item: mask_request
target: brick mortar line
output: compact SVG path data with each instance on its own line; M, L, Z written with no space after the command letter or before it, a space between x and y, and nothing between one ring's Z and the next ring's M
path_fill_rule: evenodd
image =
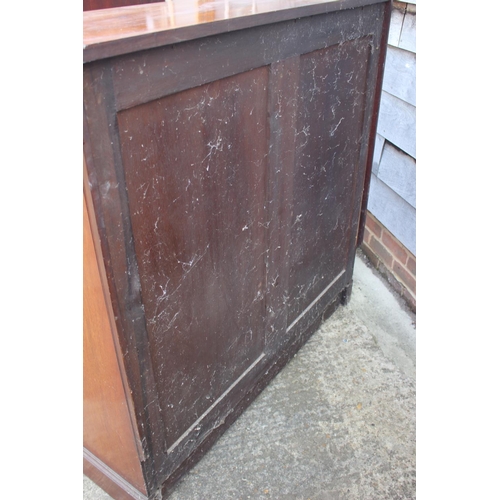
M402 243L371 214L370 215L375 222L381 229L381 238L377 237L370 229L365 227L372 236L390 253L394 260L395 260L409 272L412 277L417 278L410 270L407 265L400 260L396 256L387 246L382 240L383 235L384 231L397 242L401 246L403 250L407 255L407 263L410 258L414 259L416 263L416 258L411 251L406 248Z
M401 285L405 287L412 296L415 297L415 295L408 285L404 282L402 277L398 274L394 267L394 263L398 263L416 282L416 278L406 265L401 262L387 247L386 245L372 234L376 241L378 241L387 252L392 257L393 261L390 266L380 257L372 247L368 243L367 245L375 254L381 265L383 265L387 270Z
M363 242L361 249L364 253L367 250L373 254L377 260L376 264L372 263L372 264L388 282L391 287L395 290L397 294L401 296L408 304L412 310L416 309L416 294L409 289L400 279L375 253L368 245L366 242ZM395 284L390 281L391 278L400 286L402 290L398 290L395 285ZM365 253L365 254L371 262L371 258ZM410 297L405 297L405 293L409 296Z
M406 255L407 263L412 257L416 262L416 258L401 242L376 219L369 213L376 227L380 228L381 236L379 239L376 235L370 228L366 227L367 232L362 245L364 247L372 253L377 260L376 268L379 268L380 272L387 275L386 277L389 281L389 276L403 289L397 292L404 297L404 292L410 296L405 301L413 300L412 307L416 307L416 291L411 290L409 287L397 273L394 268L394 263L398 263L404 271L405 270L415 281L415 288L416 286L416 276L410 270L407 265L402 263L384 243L382 239L385 230L397 243L398 243L402 246ZM392 263L390 267L375 251L370 244L373 240L370 238L374 238L376 242L382 246L392 258ZM392 284L393 288L396 285Z

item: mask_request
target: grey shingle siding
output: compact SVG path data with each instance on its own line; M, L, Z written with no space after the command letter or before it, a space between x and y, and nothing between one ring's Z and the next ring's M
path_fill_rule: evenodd
M401 3L395 1L391 21L391 25L382 92L378 126L372 170L371 184L368 205L368 210L416 256L416 31L416 2Z

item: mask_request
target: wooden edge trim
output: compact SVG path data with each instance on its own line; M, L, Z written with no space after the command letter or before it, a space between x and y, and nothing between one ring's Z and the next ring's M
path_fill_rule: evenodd
M393 8L393 1L389 0L385 8L381 40L381 48L379 56L378 72L375 90L372 119L370 130L370 139L368 147L367 159L364 184L358 232L356 244L356 248L360 247L363 241L366 216L371 177L373 158L375 146L377 128L385 64L392 8Z
M346 271L348 275L352 275L355 257L355 251L357 247L357 240L362 220L362 205L366 180L366 168L363 176L361 171L361 165L368 163L366 159L369 155L369 144L365 145L365 141L362 141L359 148L353 175L353 189L352 196L350 200L349 221L348 227L349 235L348 244L345 249L345 261ZM364 40L367 44L367 55L365 73L364 92L364 109L362 113L360 133L361 137L364 137L366 132L370 133L371 129L370 116L374 109L368 104L376 98L372 92L370 84L373 72L377 70L374 62L375 54L374 47L376 36L375 32L357 39L358 40ZM376 81L377 73L373 79ZM359 204L361 201L361 208Z
M171 29L141 33L135 33L130 36L93 42L84 39L83 52L83 63L117 56L158 47L248 28L322 14L372 5L379 3L389 2L393 0L338 0L327 3L321 3L310 5L304 5L296 7L221 20L195 25L189 25ZM117 17L126 16L127 12L127 7L114 8ZM92 23L92 15L84 13L83 23ZM148 6L153 4L144 4L143 9L147 11ZM95 11L86 11L90 14Z
M117 500L147 500L147 497L110 468L103 462L84 447L83 450L83 466L84 474L110 495Z
M116 330L116 324L114 320L113 309L110 299L110 294L100 245L95 243L100 241L94 209L90 192L88 174L85 156L83 156L83 187L93 243L97 261L101 282L103 288L105 301L108 314L108 319L112 333L115 351L119 350L118 332ZM134 404L131 395L130 387L128 386L126 372L121 355L116 355L128 409L130 423L135 441L138 457L140 462L144 462L145 459L138 428L134 417L135 415Z

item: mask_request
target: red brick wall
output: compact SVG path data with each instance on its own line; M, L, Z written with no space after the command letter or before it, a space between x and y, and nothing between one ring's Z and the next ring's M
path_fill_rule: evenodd
M406 301L414 312L416 309L416 257L386 228L369 212L367 212L366 222L363 242L361 248L375 267L385 276L394 288Z

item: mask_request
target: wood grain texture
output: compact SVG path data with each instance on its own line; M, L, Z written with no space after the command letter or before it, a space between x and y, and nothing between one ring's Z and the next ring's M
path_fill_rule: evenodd
M378 125L378 133L411 156L416 159L416 108L412 105L384 91L383 90L381 100Z
M409 228L414 228L416 200L415 184L416 132L416 80L415 27L414 23L416 11L415 3L394 2L385 68L381 108L377 135L385 138L384 151L378 165L374 156L373 172L379 179L370 191L371 205L379 217L393 233L398 234L407 242L413 252L415 251L415 235L409 234ZM402 218L404 213L407 219Z
M375 141L376 114L390 2L368 2L349 2L293 2L294 8L286 10L284 1L277 11L248 16L242 11L226 12L228 19L191 21L191 25L128 38L113 58L99 42L94 56L104 58L84 64L84 147L88 168L88 184L102 248L104 271L125 375L132 394L132 408L144 457L142 470L150 499L169 488L250 402L330 312L349 295L367 172ZM161 6L171 15L175 2ZM203 2L204 12L209 17L211 2ZM258 7L272 2L255 2ZM300 13L310 15L294 20ZM117 9L117 18L126 11Z
M95 10L102 9L107 9L133 5L153 3L159 0L83 0L83 11Z
M84 409L83 420L84 424L83 441L85 447L127 481L145 494L144 483L122 381L117 359L100 277L91 232L86 203L84 199L84 303L83 347L84 359Z
M416 54L409 51L389 46L387 50L387 55L384 75L383 90L400 99L416 107Z
M396 2L392 10L388 40L388 45L398 47L402 28L403 25L405 9L403 4L399 2Z
M269 164L267 212L268 230L267 234L266 281L266 347L272 351L279 350L287 340L288 313L289 279L289 259L291 240L291 230L290 223L292 216L294 171L296 148L296 127L289 124L296 124L299 104L300 55L272 64L270 70L269 96L268 105L270 135L269 156Z
M408 203L382 181L376 177L372 175L371 184L371 190L368 202L368 210L386 227L390 230L402 244L416 256L416 210Z
M195 39L305 17L361 7L379 3L386 3L386 0L259 0L214 0L210 2L201 2L195 5L178 0L172 0L167 2L118 8L111 10L99 10L84 12L83 21L84 45L84 63L90 61Z
M222 78L227 77L278 61L358 38L373 31L371 17L354 9L345 11L302 19L300 23L289 21L269 26L265 25L242 31L206 37L202 42L194 40L128 55L116 58L113 67L113 84L116 94L116 106L119 111ZM368 6L368 11L376 12L380 11L380 6Z
M363 123L364 100L369 52L369 39L358 39L354 41L312 52L301 57L299 113L296 130L296 157L295 161L291 226L290 274L289 283L289 325L347 266L347 249L351 235L350 218L355 190L356 172L361 144L359 139Z
M108 466L85 448L84 447L83 458L83 466L84 474L103 489L107 493L116 500L148 500L144 493L138 490L132 485L126 481L114 470Z
M359 221L357 232L356 246L358 247L362 244L364 237L364 231L367 214L367 207L374 153L378 122L384 70L390 27L390 23L393 3L392 1L385 4L380 14L380 30L374 37L374 49L372 52L372 56L369 61L369 70L366 99L369 104L365 113L365 121L367 125L363 134L367 138L366 143L366 155L361 158L362 164L365 168L363 173L364 179L362 188ZM351 261L348 271L350 273L354 265L354 258L351 256ZM346 301L350 296L350 291L345 296ZM348 290L352 289L352 283L351 285Z
M407 11L404 18L399 45L400 48L416 53L416 14Z
M396 148L387 141L382 154L379 171L377 176L381 180L412 206L416 209L416 161L410 156Z
M265 221L264 217L267 162L267 89L268 71L265 67L173 95L120 113L118 117L124 165L146 318L162 413L167 427L169 448L229 386L264 350Z
M159 407L150 403L157 400L157 389L153 371L142 302L136 255L134 250L130 216L121 161L119 138L114 107L114 98L110 68L104 63L84 66L84 149L88 174L86 181L95 214L109 295L123 364L130 389L139 437L145 450L143 471L148 490L153 484L165 462L164 448L165 438Z
M384 137L377 133L376 136L374 151L373 160L372 173L377 176L379 167L383 149L385 141Z

